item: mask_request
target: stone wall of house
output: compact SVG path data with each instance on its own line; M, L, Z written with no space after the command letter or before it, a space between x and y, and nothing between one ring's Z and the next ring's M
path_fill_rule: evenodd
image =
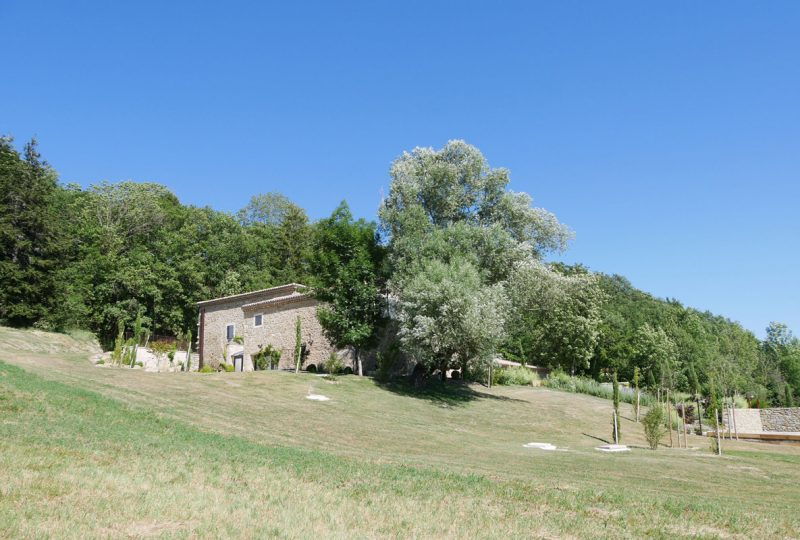
M203 326L203 360L205 364L215 367L224 362L229 362L229 356L225 357L229 344L226 338L226 327L229 323L235 325L234 335L240 335L244 326L244 315L241 309L241 301L231 301L205 307L205 314Z
M317 300L308 297L277 305L251 308L244 312L243 334L245 359L250 359L264 347L269 345L282 351L282 355L279 367L284 368L294 367L294 352L296 340L296 319L300 316L302 341L309 353L304 363L304 368L311 364L318 367L327 360L330 354L334 349L325 337L316 315ZM254 323L256 314L262 314L262 326L256 327Z
M336 351L325 337L316 315L317 301L309 296L274 305L258 306L242 310L241 300L217 304L206 307L204 326L204 363L216 367L221 362L232 363L232 355L241 352L244 356L244 371L253 370L253 356L269 344L282 352L279 368L294 368L294 352L296 337L296 318L300 316L302 341L310 353L303 364L304 368L313 364L318 370L328 358L331 352L337 352L346 366L354 367L352 357L349 351ZM226 328L228 324L235 324L234 335L243 337L243 344L229 343L226 336ZM255 317L258 313L262 315L262 324L259 328L255 326Z
M760 409L761 420L765 432L796 432L800 433L800 408L770 408L768 409Z

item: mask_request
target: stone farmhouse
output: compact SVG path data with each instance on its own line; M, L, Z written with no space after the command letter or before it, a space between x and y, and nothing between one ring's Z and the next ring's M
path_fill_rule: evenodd
M304 285L293 283L266 289L198 302L199 314L198 349L201 364L216 367L221 363L233 365L236 371L251 371L255 368L253 357L268 344L282 352L279 368L293 368L296 339L296 319L300 316L302 341L306 351L304 369L312 366L319 370L335 349L325 337L316 315L317 300L307 293L307 289ZM348 358L343 358L345 365L349 365Z

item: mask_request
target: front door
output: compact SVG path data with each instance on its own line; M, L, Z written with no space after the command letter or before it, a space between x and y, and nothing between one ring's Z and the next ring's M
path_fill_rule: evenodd
M241 355L235 355L233 358L234 367L234 371L238 372L242 372L243 370L243 355L239 354Z

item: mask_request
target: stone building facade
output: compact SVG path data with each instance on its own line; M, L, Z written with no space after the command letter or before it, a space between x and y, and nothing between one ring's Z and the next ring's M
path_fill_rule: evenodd
M216 367L223 363L233 365L237 371L250 371L254 369L253 357L268 344L282 352L279 368L285 369L294 367L294 353L296 341L296 319L300 317L302 342L308 352L303 367L313 366L319 370L331 353L336 351L323 334L322 328L316 316L317 300L304 292L307 287L293 283L267 289L199 302L199 317L198 348L202 364ZM345 364L353 368L349 356L345 353L342 357Z

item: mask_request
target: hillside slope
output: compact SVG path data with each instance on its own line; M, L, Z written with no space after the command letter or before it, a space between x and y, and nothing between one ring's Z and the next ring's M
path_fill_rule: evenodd
M400 386L383 387L366 378L344 377L333 383L314 376L287 373L153 374L137 370L94 367L86 358L90 351L57 335L35 349L15 347L25 332L0 328L0 456L0 529L23 535L42 533L69 536L207 535L372 536L623 536L649 534L724 536L793 536L800 527L795 508L800 507L800 448L734 443L722 459L709 455L707 439L690 438L697 450L635 448L629 455L606 455L593 450L609 434L610 402L601 399L534 388L453 387L419 394ZM623 442L643 447L640 425L624 420ZM521 447L531 441L552 442L567 451L544 452ZM330 396L331 402L316 402L304 398L311 392Z

